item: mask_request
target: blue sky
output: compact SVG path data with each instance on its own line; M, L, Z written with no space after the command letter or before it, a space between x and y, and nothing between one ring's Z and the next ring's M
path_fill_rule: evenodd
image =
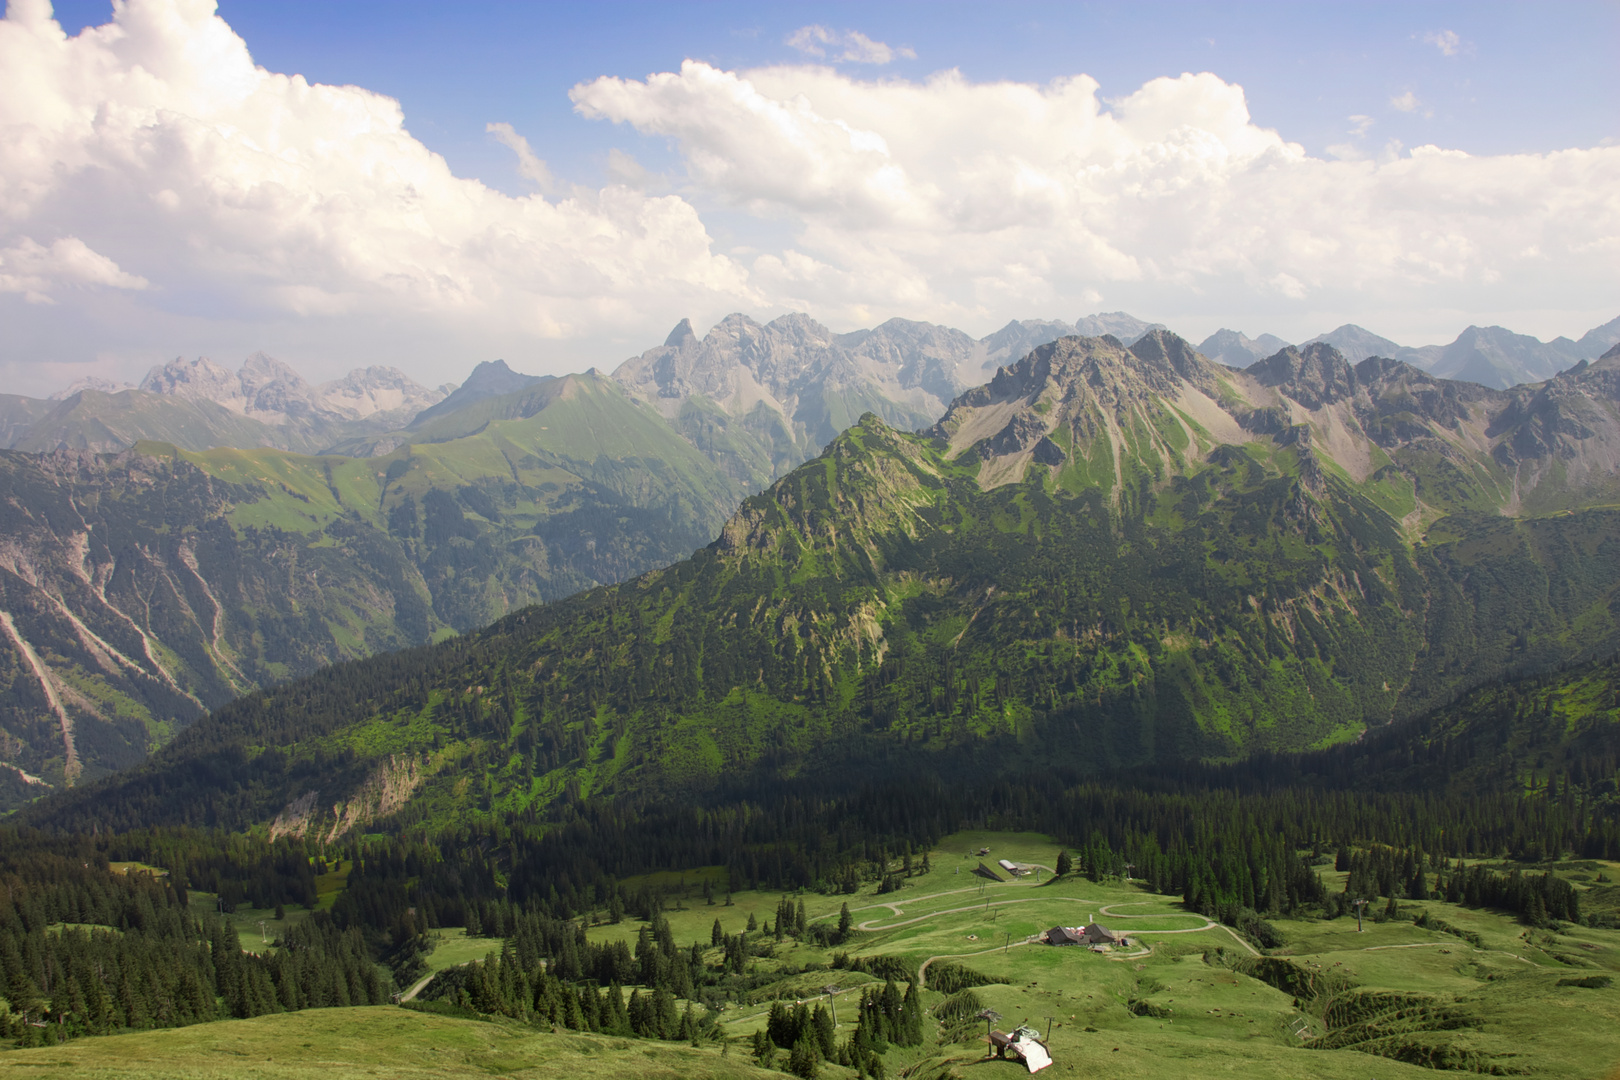
M1578 333L1620 311L1620 212L1609 192L1620 150L1620 4L440 4L223 0L214 20L192 0L137 0L146 30L100 51L63 46L61 63L43 75L0 64L18 84L0 130L66 108L91 116L98 104L71 71L138 65L141 48L178 64L131 102L117 79L98 92L148 116L120 137L64 135L11 192L32 192L0 220L0 310L21 332L0 349L0 368L37 391L77 371L127 375L170 355L270 349L317 376L358 363L393 362L422 377L452 378L495 351L534 371L606 364L654 343L681 314L701 323L737 309L762 318L800 307L840 330L895 315L947 322L982 335L1014 316L1068 317L1122 307L1198 338L1223 324L1298 339L1350 320L1409 343L1448 339L1469 322L1496 322L1545 336ZM365 91L339 106L262 93L237 117L213 103L247 68L210 34L234 31L259 69ZM373 213L342 223L332 213L386 171L416 176L411 140L443 158L449 173L398 181L427 202L391 247L394 223ZM172 156L128 132L170 132L194 169L221 171L193 188L171 182ZM107 3L67 2L53 11L68 37L110 20ZM397 100L403 127L348 128L333 116ZM296 170L252 175L240 139L258 156L273 131ZM1084 135L1065 127L1064 109L1083 117L1090 99L1122 129ZM373 134L383 141L358 181L341 144ZM998 137L1033 113L1027 163L994 171L1024 151ZM494 194L470 218L457 209L475 179ZM1060 99L1050 88L1084 74L1096 90ZM242 207L287 198L257 227ZM1186 73L1211 73L1204 83L1153 84ZM960 130L938 122L943 109L963 109ZM515 138L545 165L523 169ZM847 130L855 150L816 141ZM1418 157L1425 145L1468 155ZM996 83L1028 88L997 100ZM497 233L512 246L486 258ZM435 282L435 250L451 269Z
M525 190L510 157L483 132L489 120L514 123L560 172L582 183L600 183L608 148L627 144L622 132L579 120L566 93L571 86L604 74L636 79L694 57L732 70L804 59L784 39L806 24L858 29L873 39L911 47L918 54L884 66L883 75L917 79L942 68L957 68L970 79L1042 82L1083 72L1097 78L1105 96L1122 95L1159 76L1206 70L1244 86L1255 121L1320 154L1350 138L1350 115L1368 115L1377 121L1364 138L1438 144L1483 155L1594 146L1620 135L1620 3L1533 3L894 3L886 4L636 3L411 3L224 0L219 13L247 41L258 64L320 82L359 85L400 100L411 132L448 159L455 170L517 194ZM78 0L55 7L68 32L107 21L106 0ZM1461 40L1449 57L1428 38L1448 31ZM1404 113L1388 103L1410 91L1423 106Z

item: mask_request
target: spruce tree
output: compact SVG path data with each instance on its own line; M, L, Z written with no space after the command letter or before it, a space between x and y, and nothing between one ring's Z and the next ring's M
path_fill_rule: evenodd
M804 1080L813 1080L819 1073L820 1061L811 1036L802 1036L793 1046L789 1056L788 1070L791 1074Z

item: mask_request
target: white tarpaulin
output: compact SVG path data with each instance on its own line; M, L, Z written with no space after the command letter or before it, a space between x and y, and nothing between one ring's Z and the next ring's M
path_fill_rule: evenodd
M1052 1064L1052 1059L1046 1049L1041 1044L1031 1041L1020 1041L1013 1044L1022 1055L1025 1063L1030 1073L1034 1073Z

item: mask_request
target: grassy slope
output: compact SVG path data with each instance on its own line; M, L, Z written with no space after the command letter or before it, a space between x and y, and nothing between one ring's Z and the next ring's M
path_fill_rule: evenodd
M317 1010L80 1041L63 1046L0 1053L0 1075L76 1078L173 1078L177 1080L235 1080L240 1077L285 1080L347 1080L358 1077L570 1077L612 1080L672 1080L689 1077L742 1078L778 1075L753 1068L744 1054L721 1057L717 1049L597 1037L553 1035L516 1027L441 1017L385 1006L356 1009Z

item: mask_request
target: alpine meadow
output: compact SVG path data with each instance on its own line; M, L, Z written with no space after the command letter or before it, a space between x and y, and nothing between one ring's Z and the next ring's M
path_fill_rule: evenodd
M963 1078L1024 1072L1103 1077L1620 1077L1620 166L1609 6L1188 7L900 5L551 5L458 12L415 2L301 8L211 0L11 1L0 29L0 649L0 1077Z

